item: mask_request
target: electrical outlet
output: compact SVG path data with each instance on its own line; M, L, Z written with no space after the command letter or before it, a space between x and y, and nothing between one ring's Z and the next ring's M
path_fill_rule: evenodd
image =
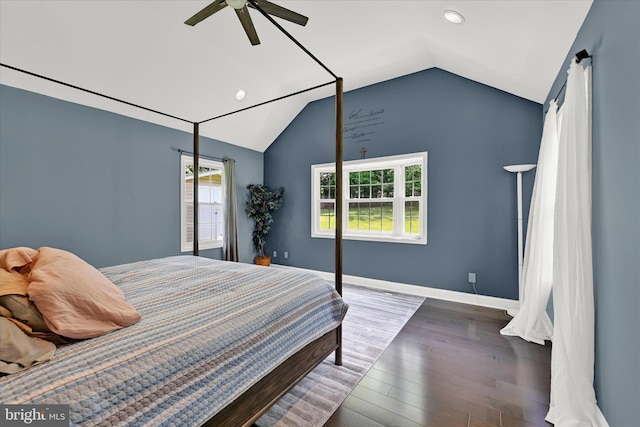
M474 284L476 283L476 273L474 272L469 272L468 275L468 282Z
M277 256L277 251L274 250L272 256L274 258L278 257Z
M288 259L289 255L288 251L284 251L284 258L287 259Z

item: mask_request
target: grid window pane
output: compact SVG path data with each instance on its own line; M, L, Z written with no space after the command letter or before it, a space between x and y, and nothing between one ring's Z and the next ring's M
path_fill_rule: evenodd
M207 186L200 182L199 185L199 203L210 203L211 201L211 187Z
M381 231L392 231L394 226L393 213L393 202L384 202L380 203L381 219Z
M212 223L213 210L211 205L204 204L200 204L199 207L199 223L204 224L208 224Z
M350 197L351 199L355 199L359 198L359 186L355 185L356 186L350 186Z
M371 183L374 184L380 184L382 181L382 171L380 170L375 170L371 172Z
M210 224L199 224L198 230L199 234L199 239L202 240L212 240L212 225Z
M420 203L417 201L405 201L404 218L404 229L405 233L414 234L420 234Z
M372 185L371 188L371 198L381 198L383 194L382 191L382 186L380 185Z
M369 171L364 171L360 172L360 184L363 185L367 185L371 183L371 172Z
M320 199L335 199L335 173L320 173Z
M383 183L393 183L394 181L394 169L384 169L383 172Z
M358 217L357 230L370 230L370 211L368 207L369 203L362 203L364 204L359 204L358 208L358 214L357 219Z
M216 186L212 187L212 202L222 204L223 202L222 198L223 196L222 191L222 187L220 186Z
M358 211L359 213L358 207L359 203L349 203L348 210L348 229L351 230L358 230Z
M379 169L356 172L349 172L349 199L361 199L390 198L394 197L394 169Z
M320 204L320 230L335 230L335 202L325 202Z
M348 230L384 232L393 232L393 202L351 202L349 205L349 214Z
M360 174L357 172L350 172L349 175L349 181L350 185L358 185L360 182Z
M325 172L320 174L320 183L322 186L326 186L335 185L335 173L327 172Z
M413 165L405 167L405 197L417 197L421 195L421 165Z

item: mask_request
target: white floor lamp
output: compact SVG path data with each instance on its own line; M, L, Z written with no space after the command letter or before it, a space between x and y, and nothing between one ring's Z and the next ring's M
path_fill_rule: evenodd
M523 224L522 201L522 173L529 171L536 167L536 164L522 164L520 165L514 165L504 166L504 169L508 171L508 172L517 173L517 214L518 236L518 279L519 303L522 304L523 294L523 282L522 273L524 261L523 244ZM518 313L519 309L509 309L506 313L513 317Z

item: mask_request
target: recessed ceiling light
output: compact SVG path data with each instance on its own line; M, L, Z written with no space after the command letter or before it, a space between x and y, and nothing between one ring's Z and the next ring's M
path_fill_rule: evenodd
M237 101L241 101L245 98L246 94L244 90L240 89L236 92L235 97L235 98Z
M463 16L460 13L453 10L445 10L443 13L446 20L452 23L457 24L462 24L465 20Z

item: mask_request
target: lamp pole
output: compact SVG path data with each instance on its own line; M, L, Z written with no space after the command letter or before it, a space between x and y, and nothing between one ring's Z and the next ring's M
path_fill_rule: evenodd
M519 307L522 303L523 297L523 279L522 274L524 262L523 239L523 223L522 200L522 174L535 168L537 164L522 164L520 165L512 165L504 166L504 169L509 172L517 174L517 215L518 237L518 273ZM513 317L518 313L519 309L509 309L506 313Z

